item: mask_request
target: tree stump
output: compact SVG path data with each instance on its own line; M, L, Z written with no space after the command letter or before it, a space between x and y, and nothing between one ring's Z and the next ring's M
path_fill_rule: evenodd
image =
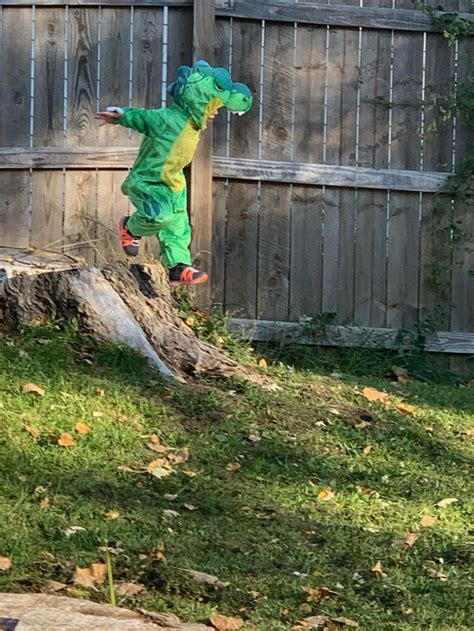
M269 379L229 358L219 349L198 339L192 330L182 319L168 282L166 271L158 261L151 261L141 264L113 263L102 268L90 267L71 257L50 252L37 252L0 248L0 324L4 327L14 327L22 323L39 323L48 319L77 320L85 333L98 341L107 341L139 351L167 379L182 381L198 374L221 378L238 377L270 388L272 383Z

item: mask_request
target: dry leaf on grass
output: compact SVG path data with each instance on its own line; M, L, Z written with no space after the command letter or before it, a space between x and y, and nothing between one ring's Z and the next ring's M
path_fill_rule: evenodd
M368 445L364 447L362 451L363 453L363 454L367 455L373 450L373 446L372 445Z
M105 513L105 515L107 518L108 519L113 520L117 519L120 515L120 513L118 511L114 510L110 510Z
M415 413L415 408L412 406L408 404L404 403L401 403L396 405L396 409L399 411L404 414L410 415L414 415Z
M208 618L217 631L230 631L240 629L244 625L244 621L242 619L238 618L229 617L221 615L215 615Z
M116 585L115 591L117 595L122 597L125 596L132 596L140 592L144 589L144 585L124 582Z
M63 447L68 447L73 445L75 441L73 437L70 433L66 432L65 432L61 434L61 435L57 440L57 444Z
M12 565L12 563L10 559L6 557L0 556L0 570L5 571L11 569Z
M359 623L351 619L345 617L341 617L333 618L335 617L329 619L332 620L330 621L343 625L353 627L359 627Z
M423 527L429 527L435 524L438 518L430 515L423 515L420 521L420 525Z
M151 442L146 444L146 447L156 452L161 454L165 454L169 452L169 448L165 445L161 445L160 443Z
M44 396L45 392L46 391L33 383L28 383L22 386L22 393L30 393L34 394L38 396Z
M160 443L160 439L158 435L154 433L150 435L150 441L155 444L159 444Z
M83 568L76 566L76 571L73 578L74 584L87 588L93 587L97 583L103 583L106 575L106 565L103 563L92 563L89 567Z
M360 624L355 621L345 617L332 617L324 615L319 615L315 616L312 616L299 621L292 629L294 630L307 629L313 629L319 627L324 627L330 623L334 623L338 624L357 628Z
M459 501L458 500L457 498L446 498L441 500L437 503L435 505L442 508L446 507L451 504Z
M357 429L367 429L372 424L369 422L364 420L360 422L355 424L354 427Z
M87 423L77 422L75 428L76 432L80 434L86 434L90 432L91 431L91 427L86 424Z
M405 544L410 547L413 546L416 541L419 537L419 534L412 532L408 532L404 541Z
M383 578L387 577L387 574L383 571L382 566L381 560L378 560L377 562L371 569L372 572L381 578Z
M78 532L82 531L86 531L86 529L82 527L78 526L71 526L64 530L64 532L67 538L71 538L70 537Z
M169 462L174 465L179 464L186 463L189 458L189 449L187 447L180 449L178 452L169 454L168 457Z
M182 570L186 573L194 580L199 583L204 584L208 584L213 585L217 587L227 587L229 584L229 582L224 582L219 580L216 576L194 570Z
M163 496L165 500L173 501L177 499L178 495L176 494L164 494L164 496Z
M315 587L317 588L309 587L303 587L303 591L304 591L308 594L307 599L307 603L311 602L318 603L327 598L340 596L341 595L337 592L329 589L325 587Z
M35 427L30 425L26 425L25 428L25 429L29 434L35 438L39 438L41 435L40 431Z
M335 494L335 493L329 485L322 490L318 493L317 498L318 500L323 501L328 501L334 498Z
M170 518L174 518L179 517L180 513L174 510L169 509L165 509L164 511L163 509L163 515L166 517Z
M266 360L262 358L263 359L260 359L258 364L260 368L264 369L265 371L268 367L268 364Z
M104 416L103 412L97 411L93 411L92 414L93 418L99 418Z
M408 370L402 367L395 365L391 367L391 371L394 376L399 377L407 377L408 375Z
M448 575L432 568L429 568L427 571L428 576L432 578L437 579L443 582L447 581L448 579Z
M241 468L241 464L237 462L235 463L231 463L227 464L226 469L227 470L231 472L233 472Z
M168 461L162 458L160 458L152 461L146 466L145 470L155 477L160 478L170 475L173 471Z
M40 509L44 510L48 508L50 503L50 501L48 497L44 497L40 502Z
M365 387L362 391L362 395L368 400L373 402L374 401L379 401L385 403L389 401L389 394L379 391L374 388L369 387Z
M195 511L198 510L198 507L190 503L185 503L184 506L187 510L191 511Z

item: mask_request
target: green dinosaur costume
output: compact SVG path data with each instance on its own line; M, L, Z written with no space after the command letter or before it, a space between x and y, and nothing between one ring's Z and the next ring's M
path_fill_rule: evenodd
M170 269L180 263L191 264L190 250L191 230L187 212L187 191L183 168L191 162L199 140L200 134L207 126L207 117L217 113L218 109L225 106L232 112L245 113L252 106L252 94L246 85L233 82L227 70L223 68L213 68L204 61L198 61L192 67L180 66L177 79L168 89L174 101L171 107L153 110L132 108L123 108L118 124L144 134L137 158L129 175L122 185L122 192L128 196L137 210L128 220L127 227L131 234L137 237L156 235L160 242L165 265Z

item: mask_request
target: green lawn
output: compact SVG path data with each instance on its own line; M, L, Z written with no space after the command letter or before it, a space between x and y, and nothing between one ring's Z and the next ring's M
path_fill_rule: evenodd
M273 631L289 629L308 616L346 617L358 622L362 630L472 630L472 584L469 573L474 534L469 522L469 505L472 500L472 439L474 390L455 383L429 385L415 380L401 383L365 372L360 365L335 375L323 362L319 371L290 367L276 361L267 371L283 388L274 393L241 383L200 382L191 387L166 387L135 355L112 348L99 348L69 332L50 327L3 338L0 343L0 555L11 560L12 568L0 571L0 591L41 591L52 580L67 584L62 592L107 603L109 596L107 581L88 589L73 584L74 569L105 560L100 547L111 546L114 582L141 583L145 588L133 597L118 597L119 605L174 612L186 621L205 622L216 613L245 619L245 630ZM169 447L189 449L189 460L173 465L173 474L160 479L142 470L160 455L147 447L155 433ZM188 568L215 575L228 586L201 584L185 572ZM387 404L367 401L360 393L367 385L390 394ZM317 603L321 590L309 603L304 588L324 587L338 593ZM21 393L22 386L31 381L45 390L44 396ZM75 438L72 447L59 446L56 439L65 431ZM402 402L414 407L413 414L402 413L397 407ZM81 421L92 429L81 435L74 428ZM403 543L409 532L418 535L412 546ZM457 498L444 507L435 505L445 498ZM372 570L380 560L383 574ZM84 528L67 534L71 526ZM331 628L348 628L333 622Z

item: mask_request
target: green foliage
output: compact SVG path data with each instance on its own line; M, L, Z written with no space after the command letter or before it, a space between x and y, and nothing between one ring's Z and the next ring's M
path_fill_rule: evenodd
M442 6L440 4L436 9L425 4L424 9L430 18L433 25L441 31L444 37L448 39L452 43L462 38L474 37L474 22L469 20L463 19L458 13L452 12L445 12Z

